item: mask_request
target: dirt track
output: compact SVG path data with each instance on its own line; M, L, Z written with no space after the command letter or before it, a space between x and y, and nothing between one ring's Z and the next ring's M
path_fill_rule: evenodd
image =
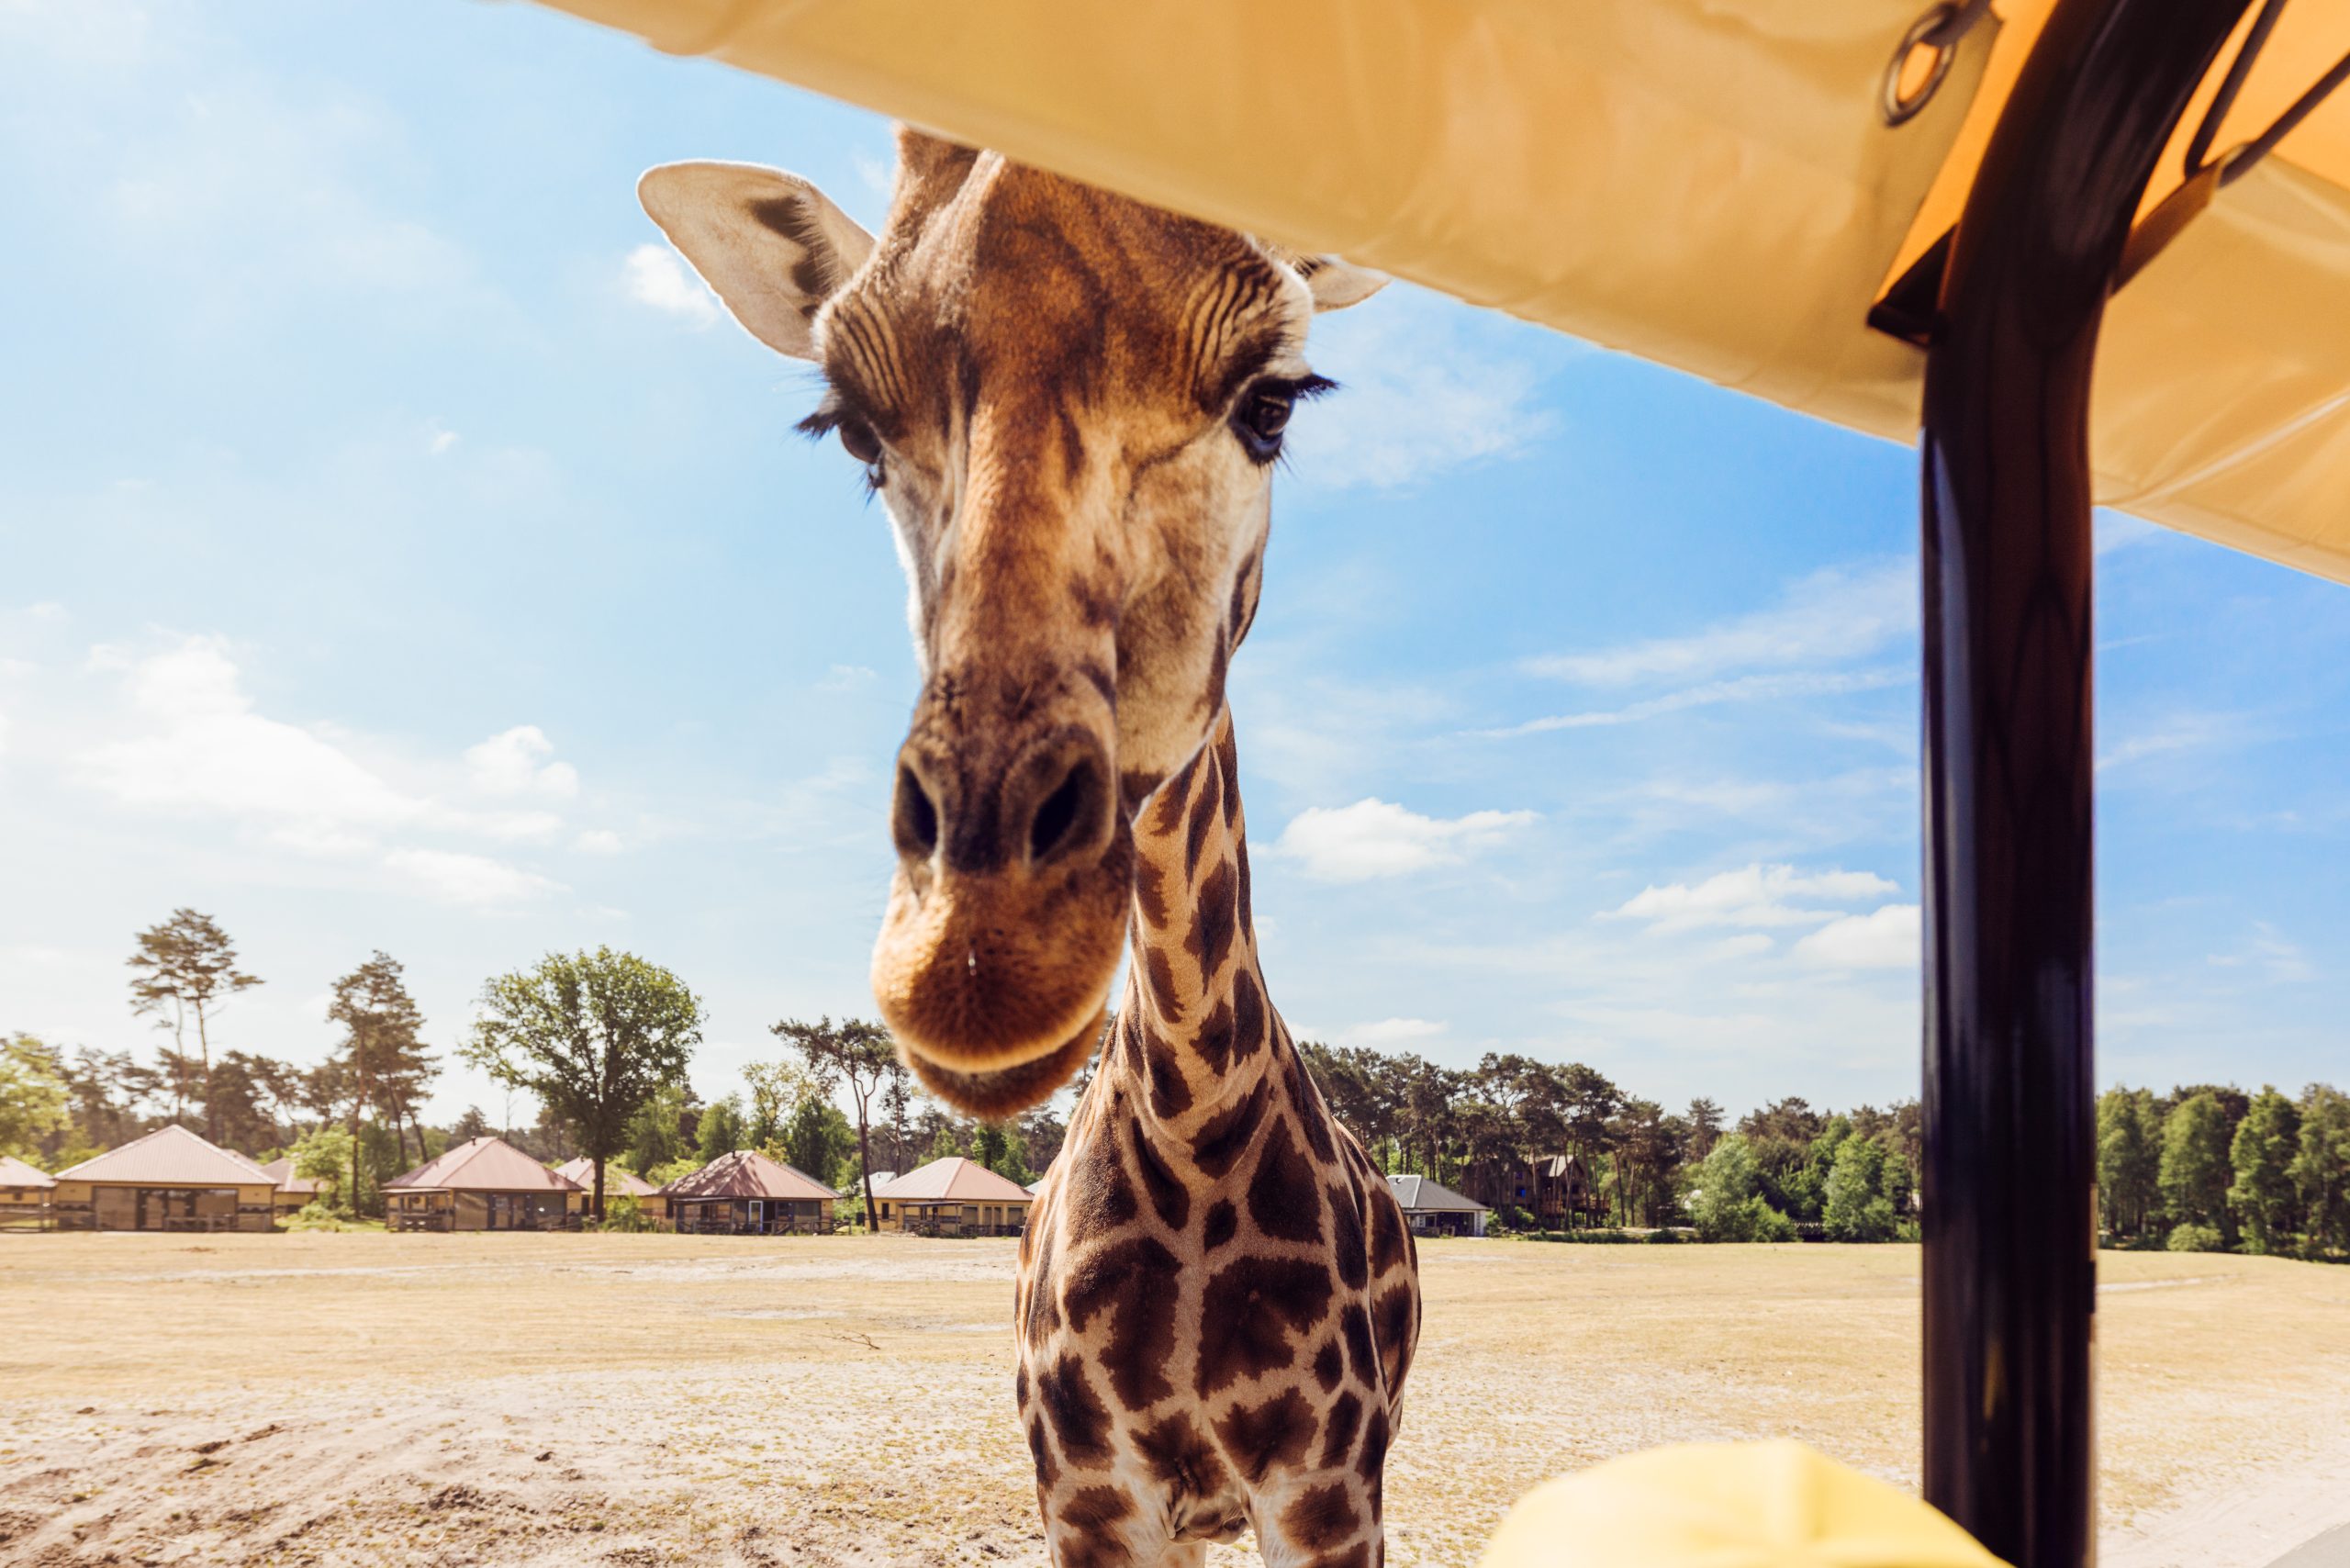
M1009 1415L1010 1242L352 1235L268 1238L0 1237L0 1563L369 1564L1040 1563L1025 1453ZM1465 1564L1512 1497L1548 1474L1663 1440L1789 1434L1905 1484L1916 1470L1915 1250L1565 1247L1438 1242L1424 1249L1429 1310L1406 1421L1390 1464L1391 1562ZM2107 1258L2100 1324L2108 1568L2255 1568L2350 1509L2350 1270L2232 1258L2130 1255Z

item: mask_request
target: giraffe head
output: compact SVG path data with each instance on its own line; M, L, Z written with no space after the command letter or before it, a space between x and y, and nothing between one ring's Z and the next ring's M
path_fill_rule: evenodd
M778 170L690 162L654 169L639 185L644 207L747 330L775 350L821 365L828 390L803 429L834 434L885 502L910 587L909 613L923 683L896 771L891 823L899 860L872 970L878 1002L919 1078L951 1103L990 1116L1040 1101L1082 1065L1099 1031L1133 890L1132 811L1203 744L1222 705L1228 660L1254 616L1268 524L1271 470L1293 403L1322 388L1302 354L1311 315L1368 297L1382 280L909 130L883 233L870 236L809 183Z

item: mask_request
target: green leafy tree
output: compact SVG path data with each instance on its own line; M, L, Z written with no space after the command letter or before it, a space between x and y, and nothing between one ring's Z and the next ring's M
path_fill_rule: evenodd
M624 1163L640 1175L675 1160L690 1150L682 1130L683 1119L691 1100L691 1090L684 1084L665 1084L655 1089L629 1125Z
M747 1129L741 1096L731 1093L708 1105L702 1112L698 1126L697 1154L700 1163L706 1165L728 1153L748 1147Z
M2144 1234L2160 1197L2161 1147L2155 1133L2151 1093L2117 1087L2099 1097L2097 1109L2098 1198L2106 1227L2119 1237Z
M2159 1182L2165 1204L2178 1223L2217 1229L2226 1244L2233 1240L2226 1195L2233 1175L2229 1154L2231 1137L2228 1114L2221 1101L2208 1091L2191 1095L2174 1107L2164 1123Z
M1743 1133L1720 1137L1705 1160L1692 1170L1690 1212L1700 1238L1708 1241L1783 1241L1796 1238L1794 1223L1768 1203L1762 1191L1760 1174L1751 1142Z
M856 1146L854 1133L845 1114L831 1101L812 1092L801 1098L784 1120L781 1137L775 1146L786 1161L823 1184L836 1186L840 1168L853 1158Z
M1872 1139L1854 1136L1841 1139L1824 1185L1822 1218L1830 1240L1848 1242L1882 1242L1893 1239L1897 1220L1893 1206L1883 1192L1886 1156L1882 1147Z
M0 1154L30 1158L40 1155L40 1143L68 1126L69 1092L57 1054L35 1036L19 1033L0 1043Z
M297 1140L290 1154L294 1175L321 1183L325 1207L348 1213L352 1210L350 1182L356 1168L355 1139L348 1129L329 1126L313 1129Z
M701 1042L702 1003L675 974L635 956L600 947L594 953L550 954L534 968L491 979L485 988L474 1033L463 1051L466 1058L498 1081L528 1091L575 1131L581 1149L593 1165L591 1209L598 1220L604 1218L604 1166L624 1146L630 1124L658 1088L684 1081L693 1048Z
M770 1034L799 1050L822 1094L829 1097L844 1085L849 1090L855 1113L855 1134L860 1191L868 1231L878 1230L878 1217L868 1174L873 1168L870 1124L873 1098L904 1078L905 1070L886 1026L871 1021L846 1019L835 1025L826 1014L811 1025L798 1019L785 1019L771 1025Z
M185 1061L185 1032L192 1017L198 1041L207 1137L218 1142L220 1135L213 1097L210 1029L229 997L263 983L259 978L238 970L234 943L212 917L182 906L164 922L138 934L128 965L134 971L130 985L133 1015L155 1015L158 1025L172 1031L177 1058ZM176 1097L185 1104L184 1086Z
M2350 1097L2330 1086L2315 1083L2306 1090L2300 1103L2299 1146L2290 1170L2301 1205L2305 1244L2312 1255L2350 1256Z
M2231 1160L2234 1180L2227 1193L2229 1202L2249 1238L2252 1251L2266 1254L2288 1251L2300 1227L2300 1198L2292 1176L2292 1166L2299 1150L2300 1112L2291 1100L2266 1085L2250 1103L2231 1144Z

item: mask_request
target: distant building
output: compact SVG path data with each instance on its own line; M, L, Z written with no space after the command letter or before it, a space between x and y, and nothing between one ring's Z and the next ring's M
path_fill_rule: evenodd
M636 1199L642 1214L656 1222L666 1222L669 1216L668 1202L662 1189L608 1159L604 1173L608 1213L611 1198L624 1193ZM580 1190L571 1202L574 1214L586 1215L592 1205L594 1176L593 1160L582 1156L555 1168L555 1173L575 1183Z
M1034 1194L1010 1180L964 1157L951 1157L933 1161L898 1178L874 1193L880 1229L934 1235L1015 1235L1024 1230Z
M58 1228L112 1230L271 1232L274 1229L275 1181L245 1156L218 1148L184 1126L172 1123L128 1144L58 1172L51 1200Z
M574 1224L570 1202L578 1186L495 1136L485 1135L455 1146L384 1186L387 1225L394 1230L463 1231L562 1230Z
M274 1208L278 1218L283 1219L307 1206L321 1193L322 1184L314 1179L297 1176L294 1172L294 1163L290 1156L263 1165L259 1168L274 1181Z
M1404 1209L1409 1227L1416 1234L1484 1236L1489 1211L1487 1206L1464 1196L1427 1177L1416 1175L1392 1175L1387 1178Z
M47 1229L52 1219L52 1196L57 1184L55 1178L15 1157L0 1157L0 1226L29 1226Z
M696 1171L674 1181L659 1191L668 1203L675 1228L681 1232L765 1235L824 1233L832 1229L832 1205L839 1194L799 1170L757 1151L740 1150L723 1155Z

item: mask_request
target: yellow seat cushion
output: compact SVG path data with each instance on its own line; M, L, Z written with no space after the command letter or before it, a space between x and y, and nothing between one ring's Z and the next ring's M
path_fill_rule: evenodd
M1790 1439L1753 1443L1675 1445L1629 1455L1546 1483L1516 1503L1481 1559L1481 1568L2000 1568L1999 1562L1935 1507Z

